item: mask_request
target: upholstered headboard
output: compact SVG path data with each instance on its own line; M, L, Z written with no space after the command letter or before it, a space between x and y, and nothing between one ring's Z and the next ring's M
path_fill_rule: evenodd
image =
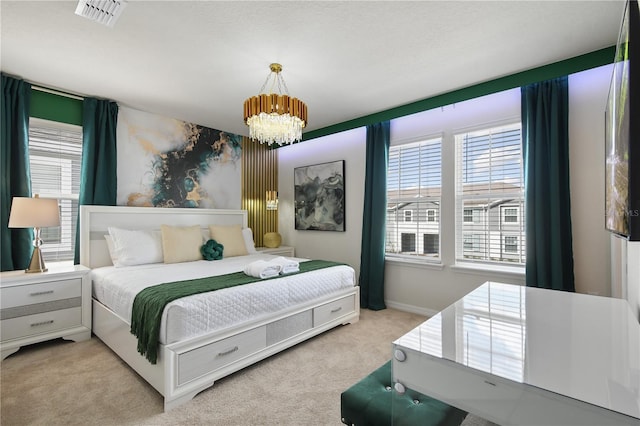
M80 263L91 268L112 265L104 235L108 234L108 227L112 226L126 229L145 230L159 230L162 224L176 226L187 226L200 225L204 231L211 225L231 225L240 224L245 229L248 225L246 210L201 209L197 208L165 208L110 206L80 206Z

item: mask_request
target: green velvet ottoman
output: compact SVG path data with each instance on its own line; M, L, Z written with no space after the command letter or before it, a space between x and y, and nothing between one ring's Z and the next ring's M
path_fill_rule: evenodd
M389 361L341 394L341 419L344 424L360 426L371 425L395 425L444 426L460 425L468 413L434 399L408 389L402 396L392 389L391 361Z

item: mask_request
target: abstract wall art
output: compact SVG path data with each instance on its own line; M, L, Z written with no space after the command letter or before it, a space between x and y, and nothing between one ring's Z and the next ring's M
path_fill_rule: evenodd
M295 168L294 172L295 206L295 229L300 230L345 231L345 195L344 160Z
M125 107L120 107L117 128L117 177L118 181L117 196L117 205L160 207L191 207L229 209L239 209L241 205L241 174L242 136Z

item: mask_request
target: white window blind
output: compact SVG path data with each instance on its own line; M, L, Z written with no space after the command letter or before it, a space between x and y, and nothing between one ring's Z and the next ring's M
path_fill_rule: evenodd
M462 133L455 136L456 144L456 260L466 261L495 262L514 264L525 264L524 207L524 185L520 122L515 124ZM505 244L505 241L518 242L514 251L514 244Z
M441 187L441 156L442 138L436 138L427 140L394 146L390 147L387 180L387 199L386 252L387 256L395 256L429 258L438 258L440 254L439 242L440 228L438 219L440 209Z
M60 227L42 228L43 245L41 248L45 261L54 261L73 260L75 247L75 240L80 184L80 173L82 154L82 127L31 118L29 130L29 153L31 177L32 194L38 194L43 198L55 198L59 200L60 215L61 223Z

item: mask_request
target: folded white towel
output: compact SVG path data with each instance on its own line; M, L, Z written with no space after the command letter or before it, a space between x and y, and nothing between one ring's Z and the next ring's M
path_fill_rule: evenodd
M278 276L283 268L279 264L275 264L262 260L257 260L245 266L244 271L245 274L251 276L263 279Z
M277 257L277 258L270 260L269 263L274 264L281 266L281 274L286 274L295 272L299 272L299 262L292 259L288 259L284 257Z

